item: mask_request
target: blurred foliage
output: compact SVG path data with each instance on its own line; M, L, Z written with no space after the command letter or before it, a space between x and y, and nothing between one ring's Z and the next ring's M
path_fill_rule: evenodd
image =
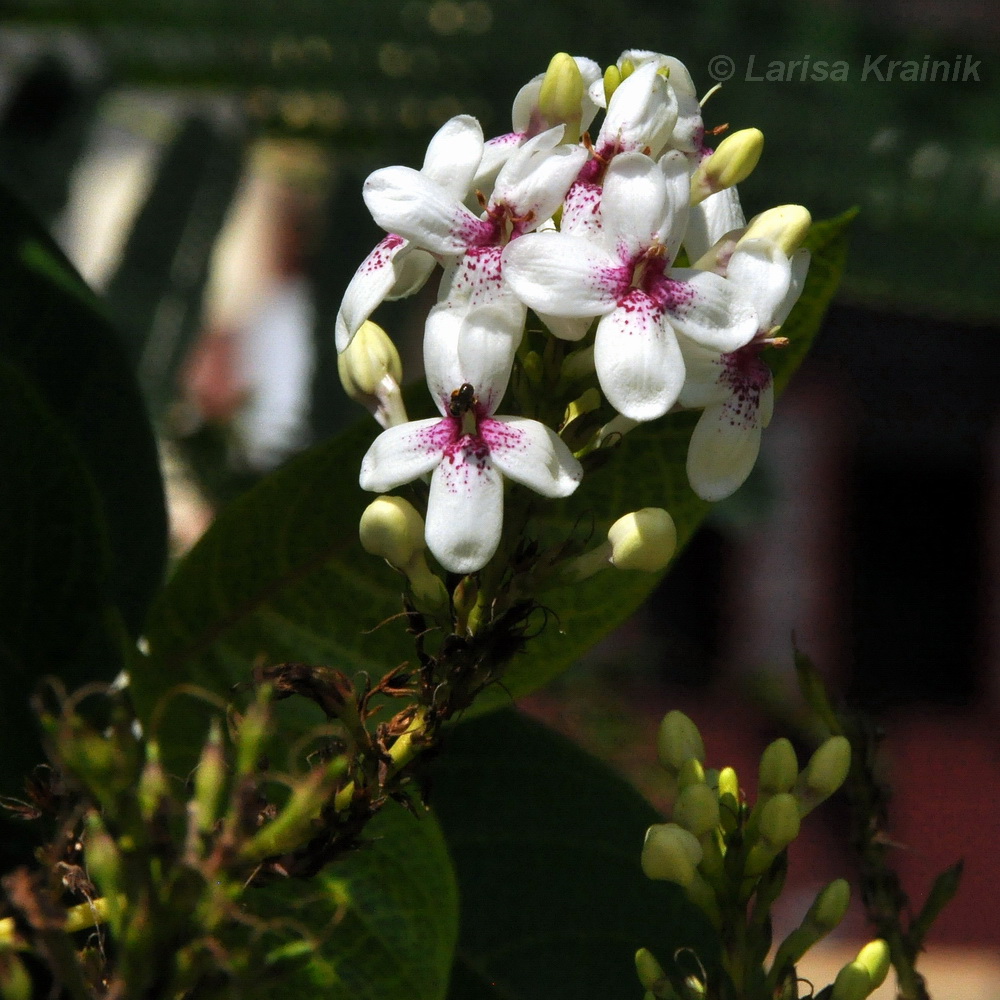
M769 140L763 169L742 187L750 212L775 202L800 201L821 217L858 203L862 210L846 285L847 295L900 308L991 321L998 315L995 297L979 276L978 262L1000 251L1000 125L994 112L1000 85L997 54L976 43L868 22L849 9L781 0L726 0L665 6L646 0L610 5L588 0L539 4L523 0L387 0L374 8L357 0L262 0L249 5L226 0L116 0L7 0L4 19L56 48L83 49L114 83L237 93L249 117L265 128L318 138L366 169L377 162L415 160L434 126L460 110L478 115L488 135L509 129L509 102L521 82L544 69L551 52L565 48L609 62L624 48L635 45L675 53L687 63L701 92L710 88L709 60L722 53L734 60L735 76L707 107L707 124L759 125ZM977 77L952 83L863 80L864 58L884 53L890 59L979 59ZM748 80L748 57L755 56L755 78L771 60L846 61L847 81L803 81L800 68L782 82Z

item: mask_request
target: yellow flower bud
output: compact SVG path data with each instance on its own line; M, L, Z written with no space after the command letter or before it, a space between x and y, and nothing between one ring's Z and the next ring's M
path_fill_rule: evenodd
M414 507L402 497L380 496L368 506L362 515L359 527L359 534L362 546L369 553L382 557L391 565L406 575L418 609L432 613L443 610L448 604L448 594L441 579L431 572L425 558L424 521Z
M766 239L777 245L785 255L790 257L802 245L811 225L811 215L807 209L798 205L785 205L772 208L754 217L750 222L739 242L754 239Z
M665 568L676 549L677 535L673 520L667 511L659 508L644 508L618 519L609 530L608 539L612 547L610 561L616 568L638 570L648 572L657 572Z
M397 349L384 330L371 320L364 322L348 346L338 357L338 372L346 394L352 399L368 408L384 428L407 420L400 388L402 378L402 367Z
M690 886L694 882L697 872L697 866L703 855L702 847L694 835L673 823L652 825L647 831L641 857L642 870L649 879L671 881L683 887Z
M392 496L380 496L365 509L360 521L359 534L362 547L371 554L382 557L393 566L400 569L408 565L416 555L425 550L424 522L417 510L404 498Z
M833 736L824 742L814 753L796 782L795 795L798 801L800 816L804 816L840 788L847 776L851 760L851 749L848 740L842 736Z
M760 763L758 789L759 796L767 796L790 791L794 788L798 775L798 761L794 748L788 739L781 738L771 743L762 754Z
M538 98L538 108L541 115L550 128L562 122L566 125L563 142L575 142L579 139L584 87L583 77L575 59L564 51L553 56L544 76Z
M665 981L666 977L661 965L648 949L642 948L636 952L635 959L636 970L641 984L645 989L653 991Z
M777 854L791 843L799 834L800 820L796 798L788 793L781 793L770 799L763 807L760 813L759 831L762 842L773 854Z
M715 793L707 784L691 784L682 789L674 805L672 812L673 821L699 838L718 826L720 817L719 812L719 803Z
M803 926L807 925L817 930L821 936L831 932L839 925L846 913L850 900L850 886L846 879L840 878L832 882L820 891L803 921Z
M668 713L661 722L658 733L657 746L659 761L668 772L677 777L683 764L690 758L703 763L705 756L705 747L700 733L694 722L682 712L675 710Z
M746 179L756 166L762 153L764 137L760 130L752 128L737 131L727 136L711 154L701 161L691 179L691 205L697 204L712 194L735 185Z
M605 71L604 76L604 91L606 104L610 104L611 99L614 93L623 80L623 74L616 65L609 65Z
M882 984L887 976L891 963L891 957L889 947L885 941L878 939L864 946L855 960L842 968L836 978L830 1000L864 1000Z

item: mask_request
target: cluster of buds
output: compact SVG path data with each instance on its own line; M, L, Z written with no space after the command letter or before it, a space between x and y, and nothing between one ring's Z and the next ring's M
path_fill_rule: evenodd
M837 927L847 911L851 891L845 879L835 880L820 891L799 926L779 944L767 968L766 961L772 945L770 909L782 889L787 865L787 849L798 835L801 820L842 785L850 768L851 748L844 736L832 736L818 747L802 770L790 741L778 738L765 749L760 760L757 801L747 804L734 769L706 770L704 742L695 724L681 712L672 711L663 719L658 736L658 758L672 779L676 791L670 822L649 827L642 853L642 868L649 878L675 883L721 934L724 985L707 983L697 977L669 976L646 948L637 953L637 971L650 1000L692 1000L709 996L794 1000L798 997L796 966L806 951ZM827 1000L864 1000L883 982L889 968L888 947L882 940L868 944L855 961L846 966L823 997Z
M431 140L421 169L393 165L373 172L364 185L365 204L387 235L365 259L346 290L335 328L347 392L370 408L384 428L361 463L360 486L381 494L429 476L424 533L427 547L445 571L476 574L498 553L514 496L510 483L549 498L566 498L581 484L591 452L615 444L626 431L680 408L703 411L688 447L688 475L695 493L714 501L729 495L746 479L757 457L761 432L772 410L772 379L762 352L783 342L776 332L801 292L809 257L801 246L811 219L801 206L780 206L746 222L735 187L754 169L764 140L756 128L733 132L712 148L707 142L724 129L706 130L694 84L682 62L659 53L631 49L604 71L593 61L560 53L514 99L512 132L485 141L479 122L464 114L447 121ZM419 291L438 265L442 268L438 297L425 322L423 348L425 378L439 416L409 421L400 399L401 368L390 339L368 319L382 302ZM603 556L560 569L564 578L580 578L601 565L663 568L667 530L661 525L654 555ZM405 561L387 556L431 602L438 588ZM631 526L650 518L640 510Z

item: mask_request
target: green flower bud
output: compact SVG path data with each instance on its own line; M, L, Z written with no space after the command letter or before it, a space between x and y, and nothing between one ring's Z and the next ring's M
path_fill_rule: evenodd
M677 785L679 791L691 785L702 785L707 784L704 769L702 765L697 759L688 758L681 766L676 776Z
M169 795L169 787L166 773L161 763L158 743L151 738L146 744L146 762L141 773L137 789L137 799L143 819L148 822L156 813Z
M702 847L694 835L673 823L652 825L647 831L641 857L642 869L649 879L671 881L685 888L695 881L698 863L702 860Z
M762 842L773 854L777 854L791 843L798 835L800 827L800 819L796 798L788 793L780 793L769 800L760 811L759 834Z
M117 932L122 917L123 893L125 886L124 866L121 852L113 837L108 833L99 814L91 811L85 818L84 851L87 872L106 899L108 907L108 920Z
M836 978L830 1000L864 1000L880 986L887 976L891 961L888 945L883 940L876 940L864 946L855 960L842 968Z
M398 385L402 380L402 365L397 349L384 330L377 324L367 319L361 326L349 345L338 357L338 370L344 390L351 399L366 404L375 395L383 379L389 375Z
M222 731L217 719L213 719L210 728L208 738L202 752L196 772L193 804L196 808L196 827L200 833L208 835L221 815L223 798L226 789L227 777L226 763L222 745Z
M813 754L795 785L795 795L798 801L799 813L802 818L841 787L847 776L851 761L851 746L844 736L831 736Z
M846 879L840 878L827 885L818 895L803 920L803 924L814 928L822 935L828 934L839 925L846 913L850 900L850 886Z
M401 568L409 564L416 555L425 551L424 522L417 510L404 498L392 496L379 496L363 512L359 527L359 535L362 546L369 553L383 558L394 567Z
M623 77L622 73L616 65L609 65L605 71L603 81L606 104L610 104L611 99L614 93L622 81Z
M236 740L236 770L238 775L243 776L253 774L257 769L265 743L272 727L270 714L265 701L266 691L261 690L258 701L250 705L238 725Z
M401 394L402 368L398 351L384 330L371 320L364 322L348 346L338 357L338 371L343 388L349 397L369 409L384 428L405 422L407 417Z
M644 508L618 519L609 530L608 537L611 547L610 561L616 568L656 573L665 568L676 550L677 536L673 520L668 512L660 508Z
M798 761L794 748L788 739L781 738L771 743L763 752L760 763L758 787L758 797L791 791L794 787L798 776Z
M562 122L566 125L563 141L573 143L579 139L584 89L583 77L574 58L566 53L558 53L552 57L543 79L538 99L538 111L550 128Z
M654 993L666 980L666 976L660 964L648 949L642 948L635 953L635 964L638 977L644 989Z
M705 755L704 743L695 723L682 712L675 710L668 713L661 722L658 733L657 746L659 761L667 771L677 777L684 762L691 759L704 763Z
M732 767L725 767L718 772L717 788L720 807L720 819L722 827L726 834L733 833L738 824L738 818L740 814L740 802L739 783L737 774Z
M718 826L720 818L718 798L713 790L705 783L687 785L682 789L674 805L672 812L673 821L694 835L700 838Z
M0 997L4 1000L31 1000L33 993L33 985L31 977L22 961L14 952L6 950L0 950Z
M766 239L776 244L786 256L790 257L802 244L809 230L812 220L809 211L801 205L784 205L769 209L752 219L739 242L754 239Z
M732 133L723 140L712 154L701 161L694 173L691 183L691 205L697 204L712 194L735 185L746 179L758 163L763 149L764 136L758 129L750 128Z
M885 980L891 967L891 954L887 942L881 939L876 939L865 945L858 954L856 961L864 967L868 973L872 983L873 989L877 989Z

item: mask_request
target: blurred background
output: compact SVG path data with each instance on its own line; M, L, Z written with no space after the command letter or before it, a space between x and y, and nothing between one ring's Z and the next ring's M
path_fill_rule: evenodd
M7 0L0 9L0 181L42 217L107 306L125 340L159 433L170 492L175 552L192 545L221 505L291 455L358 417L337 381L332 322L347 280L380 235L359 198L364 176L387 162L418 164L433 129L457 112L476 114L488 136L509 131L512 96L561 49L609 63L626 47L655 48L681 57L703 93L728 56L733 76L705 108L706 124L762 127L768 143L760 169L740 188L748 215L777 203L805 203L818 219L859 205L846 280L814 351L780 403L752 480L713 514L643 612L528 708L616 763L655 800L660 796L651 738L662 712L680 706L703 727L712 764L734 764L750 790L760 748L793 725L792 635L848 702L874 712L885 729L885 771L898 791L891 832L906 885L918 902L934 874L964 855L966 882L931 936L931 986L959 1000L1000 996L999 926L1000 866L991 857L1000 822L995 788L1000 769L1000 436L997 262L1000 258L1000 13L982 0L892 2L873 12L845 0L679 0L675 3L499 0L327 0ZM806 825L794 870L790 923L821 884L851 867L841 847L846 820L832 807ZM415 360L426 298L385 305L377 317ZM891 60L950 63L948 79L886 79ZM847 950L866 933L858 912L831 947ZM814 79L806 69L844 62L846 79Z

